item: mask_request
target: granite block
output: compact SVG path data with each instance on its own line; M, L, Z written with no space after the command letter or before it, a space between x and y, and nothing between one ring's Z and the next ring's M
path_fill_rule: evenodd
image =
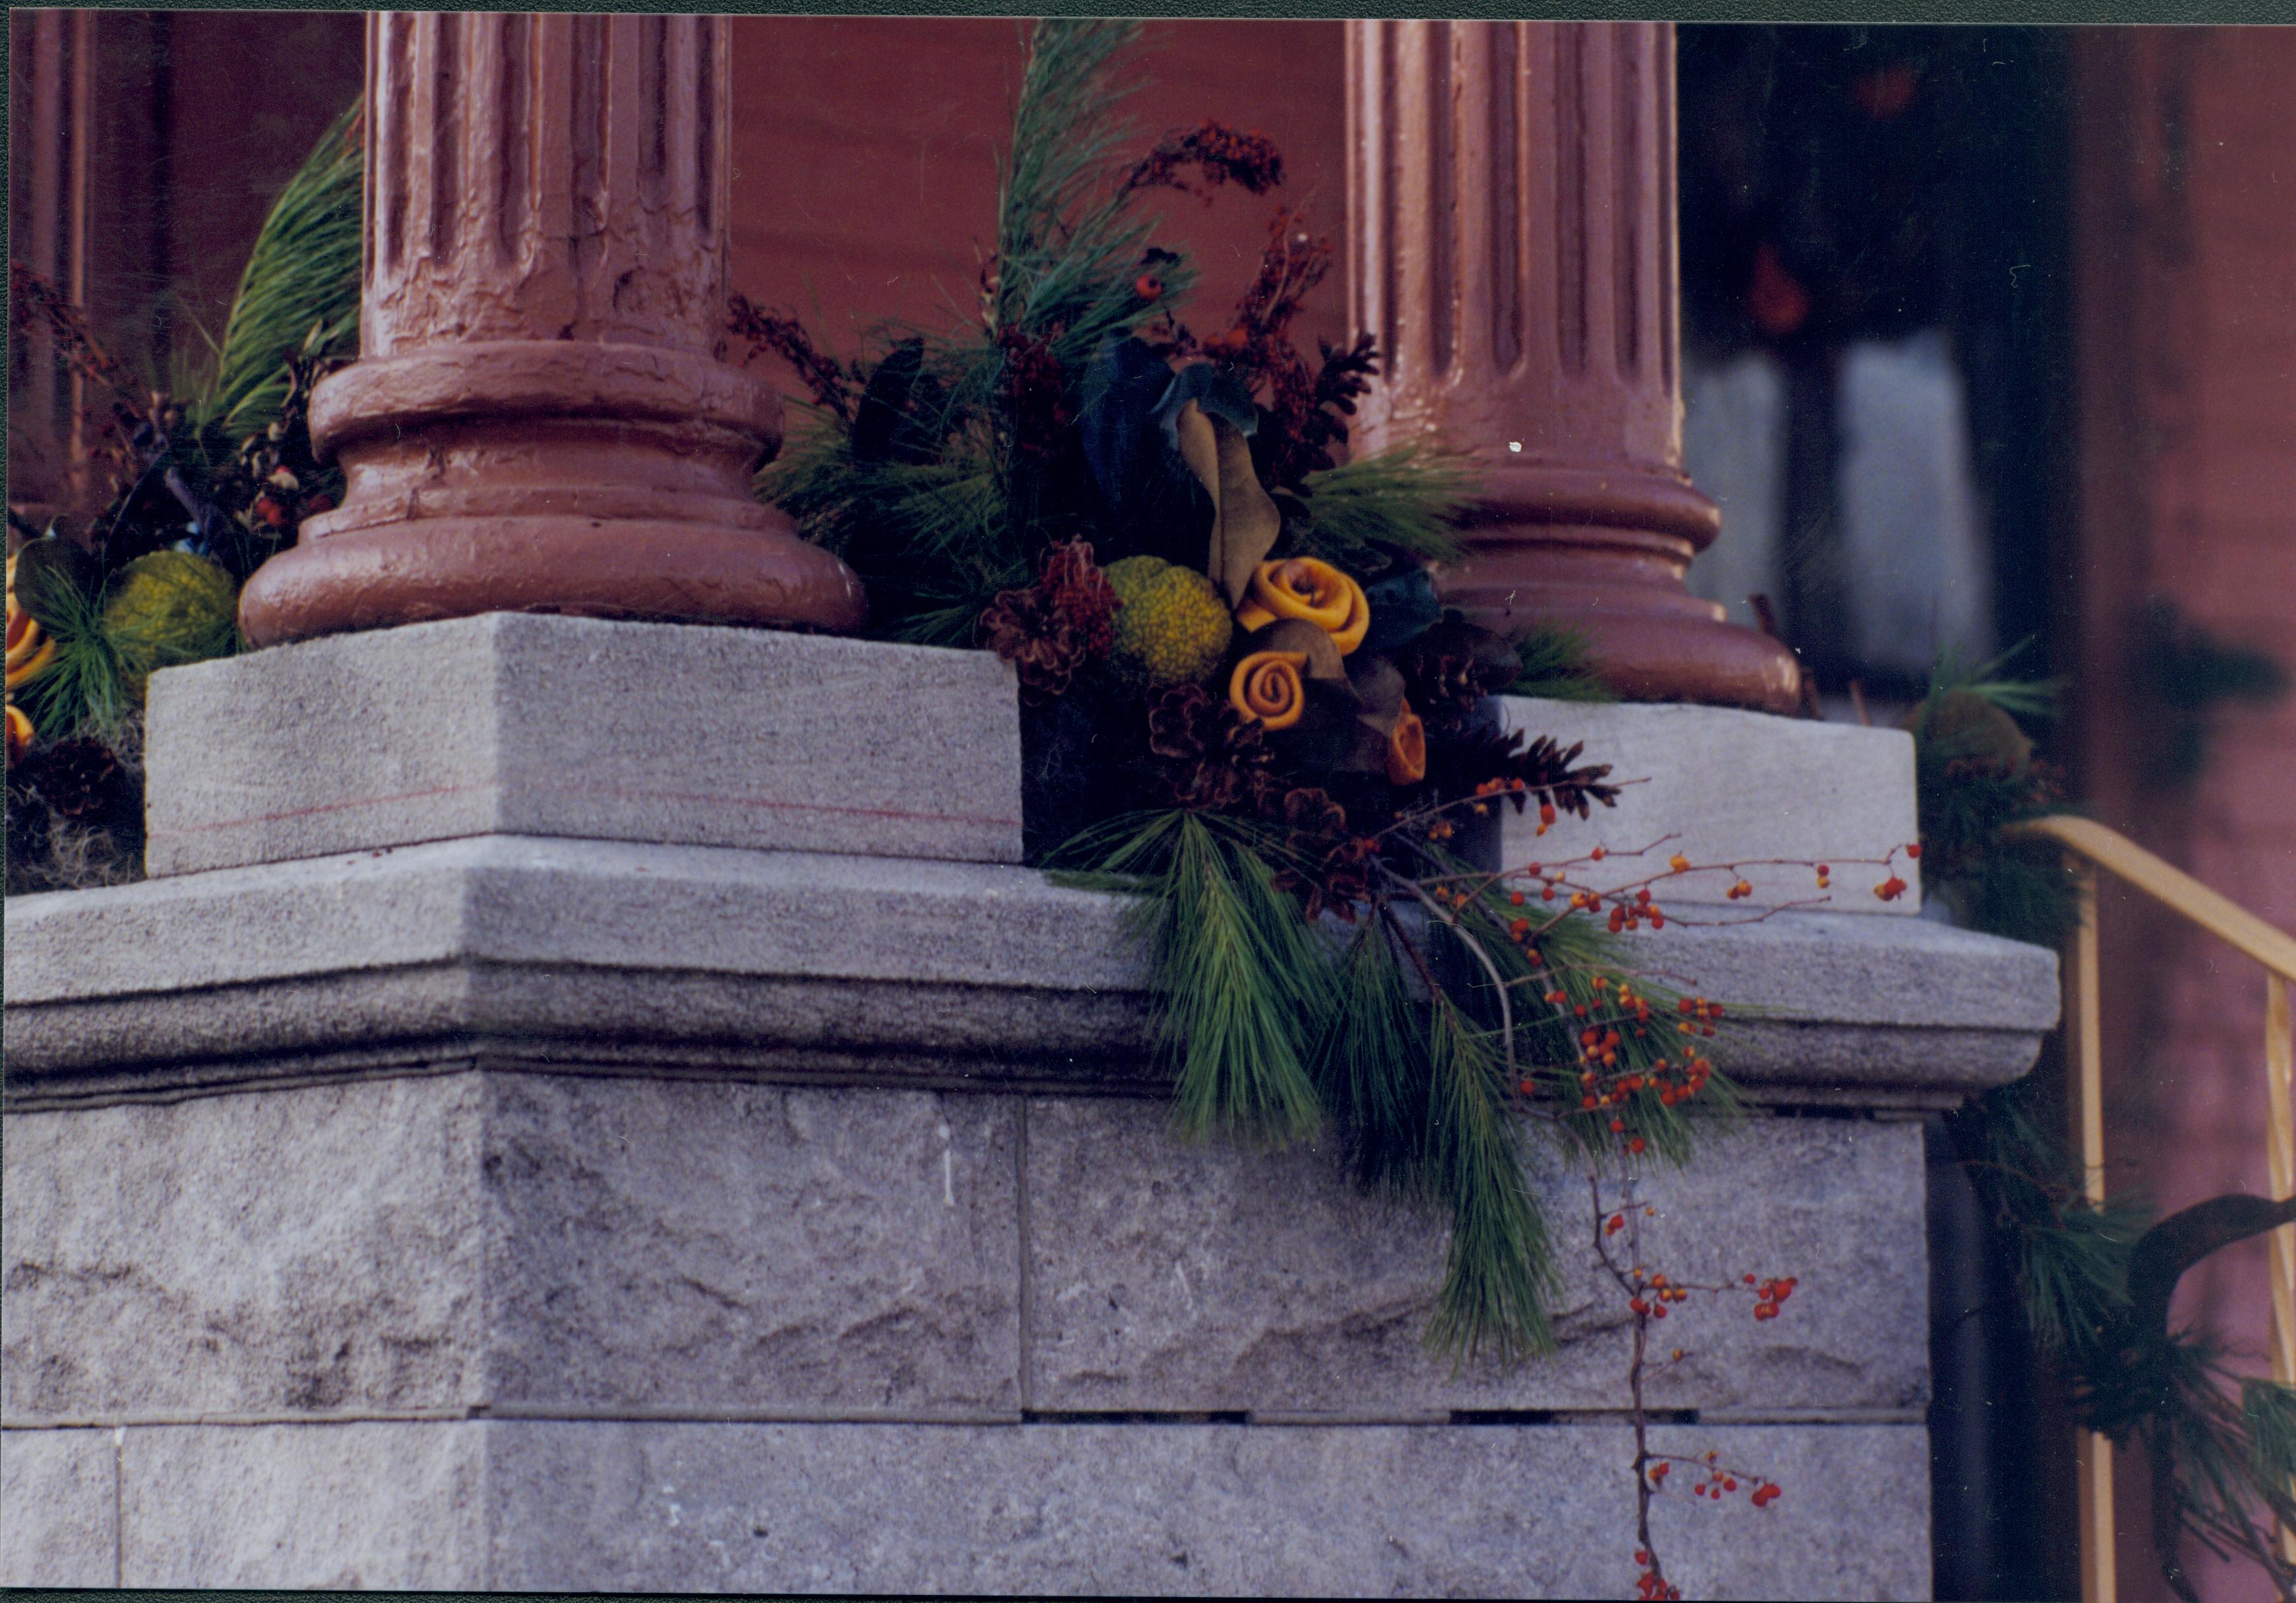
M209 1416L308 1417L507 1405L668 1408L734 1414L780 1410L1016 1411L1019 1406L1015 1112L1008 1100L925 1092L790 1089L693 1081L459 1073L9 1117L4 1198L4 1407L9 1423L185 1419Z
M111 1430L0 1430L0 1587L110 1587L119 1584L115 1440Z
M0 1362L0 1398L9 1422L188 1416L217 1411L329 1412L347 1408L427 1408L466 1403L480 1397L485 1221L475 1181L484 1133L484 1088L470 1078L432 1078L8 1118L0 1260L4 1260L4 1362Z
M1602 1277L1592 1247L1595 1215L1586 1177L1540 1144L1528 1149L1564 1274L1556 1299L1561 1351L1511 1371L1477 1364L1458 1372L1421 1343L1442 1270L1444 1222L1353 1190L1331 1151L1246 1152L1175 1140L1159 1106L1079 1098L1040 1098L1028 1103L1031 1407L1043 1411L1230 1411L1406 1419L1464 1410L1606 1410L1625 1408L1632 1324L1616 1285ZM1661 1361L1678 1345L1685 1357L1652 1366L1646 1392L1652 1407L1917 1415L1928 1401L1920 1126L1861 1119L1756 1117L1710 1142L1686 1171L1656 1170L1638 1184L1645 1266L1681 1282L1732 1288L1677 1307L1659 1331ZM1795 1275L1800 1283L1778 1319L1755 1322L1742 1275ZM1606 1187L1607 1213L1623 1196Z
M119 1578L129 1586L694 1592L1629 1597L1635 1574L1630 1433L1617 1425L1325 1427L1207 1425L712 1424L570 1419L172 1427L129 1430L120 1452ZM1653 1511L1653 1536L1676 1581L1701 1598L1889 1599L1925 1597L1929 1580L1924 1433L1912 1426L1658 1427L1655 1448L1702 1454L1778 1480L1787 1494L1768 1510L1665 1496ZM30 1584L70 1584L67 1567L39 1566Z
M120 1584L129 1587L344 1590L480 1590L486 1586L486 1427L469 1421L365 1421L326 1425L193 1426L129 1428L120 1459Z
M1910 887L1898 900L1883 904L1871 893L1884 873L1857 861L1881 858L1916 839L1912 739L1905 731L1841 724L1716 707L1644 703L1585 704L1502 696L1495 700L1502 728L1586 747L1579 761L1610 765L1609 781L1624 787L1614 807L1595 806L1585 822L1565 813L1540 837L1536 813L1503 814L1501 860L1507 867L1582 858L1600 845L1611 855L1570 869L1573 882L1603 890L1663 871L1668 856L1678 851L1706 871L1669 879L1655 891L1661 906L1711 904L1761 908L1818 899L1830 912L1915 915L1922 901L1918 863L1898 855L1896 869ZM1818 891L1808 863L1838 867L1830 893ZM1729 904L1725 894L1741 873L1754 891L1751 898ZM1742 871L1705 869L1736 862Z
M1009 1099L634 1080L493 1076L485 1166L490 1236L487 1396L490 1403L558 1407L613 1405L726 1412L777 1409L1019 1410L1015 1108Z
M1019 716L1013 671L992 656L769 631L505 613L326 637L154 675L147 715L148 872L159 876L496 832L1015 863L1021 855Z
M505 1589L1075 1595L1631 1597L1635 1580L1631 1434L1619 1426L1304 1427L1179 1424L950 1427L797 1424L733 1426L539 1422L492 1425L493 1584ZM1911 1598L1927 1595L1927 1459L1920 1427L1770 1427L1677 1431L1670 1436L1778 1476L1788 1496L1772 1509L1662 1501L1654 1533L1695 1596L1733 1598Z

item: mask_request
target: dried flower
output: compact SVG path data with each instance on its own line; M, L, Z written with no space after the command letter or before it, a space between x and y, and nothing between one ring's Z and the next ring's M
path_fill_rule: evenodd
M1283 159L1273 142L1262 132L1241 133L1215 119L1208 119L1193 131L1167 135L1135 168L1122 186L1122 192L1160 187L1201 196L1209 204L1212 190L1233 182L1256 196L1280 185L1283 180ZM1197 171L1202 188L1189 184L1185 175L1191 167Z

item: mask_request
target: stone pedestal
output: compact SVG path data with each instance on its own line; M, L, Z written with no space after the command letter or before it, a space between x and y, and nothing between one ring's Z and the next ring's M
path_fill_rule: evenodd
M1486 624L1514 633L1540 621L1581 631L1606 676L1632 699L1718 702L1784 713L1798 705L1799 667L1783 645L1724 621L1724 608L1689 594L1683 579L1693 557L1717 537L1720 514L1683 472L1675 225L1673 35L1671 24L1387 20L1349 23L1349 281L1356 326L1374 335L1383 356L1383 380L1365 404L1357 451L1420 443L1469 455L1479 468L1479 508L1467 564L1446 580L1446 596Z
M781 400L769 386L715 359L726 303L728 44L726 18L382 12L368 19L365 270L359 363L319 384L311 405L314 446L340 456L348 481L343 506L303 523L298 545L263 566L242 593L242 626L256 643L504 609L843 629L858 626L865 606L857 579L750 494L750 472L781 443Z
M307 645L158 675L152 698L155 817L173 819L172 872L138 886L11 900L7 909L4 1358L0 1369L0 1581L15 1583L612 1590L1628 1596L1633 1586L1626 1317L1582 1250L1567 1247L1560 1354L1516 1372L1453 1371L1418 1344L1440 1270L1441 1222L1349 1190L1331 1151L1256 1153L1175 1141L1145 1049L1150 1000L1119 902L1013 865L1008 837L966 822L1017 810L1010 672L984 656L565 618L482 618ZM1669 927L1643 948L1652 967L1744 1015L1714 1043L1756 1106L1689 1171L1652 1182L1651 1253L1688 1278L1792 1272L1801 1284L1783 1318L1685 1310L1682 1362L1652 1382L1665 1443L1758 1466L1788 1488L1774 1509L1660 1504L1670 1574L1704 1595L1907 1597L1929 1586L1922 1111L2021 1074L2055 1010L2054 956L1914 918L1796 910L1744 928ZM808 813L723 805L777 783L764 759L698 774L651 842L607 756L547 737L569 660L659 666L614 684L632 727L767 731L810 755L811 803L847 784L868 821L816 837ZM396 729L307 715L396 650L459 664L490 710L437 775L391 773ZM1882 747L1840 750L1844 795L1890 834L1899 787ZM905 727L976 731L922 764L877 708L885 673L917 686ZM1584 1178L1546 1157L1534 1176L1568 1242L1580 1239ZM487 793L412 823L411 781ZM1758 776L1772 719L1734 732ZM1636 717L1737 716L1618 708L1622 743ZM802 717L771 684L808 686ZM284 729L326 742L297 761Z

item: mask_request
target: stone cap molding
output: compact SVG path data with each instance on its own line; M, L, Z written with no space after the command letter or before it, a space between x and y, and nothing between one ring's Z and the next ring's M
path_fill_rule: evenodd
M1146 1050L1152 1007L1142 961L1122 934L1123 900L1004 865L493 835L171 878L131 886L11 898L6 906L5 1035L11 1109L485 1064L576 1073L729 1075L786 1081L1160 1093ZM2054 953L1922 920L1792 912L1725 927L1673 926L1637 945L1652 977L1723 1000L1734 1016L1715 1054L1759 1101L1858 1108L1939 1107L2023 1073L2058 1013Z

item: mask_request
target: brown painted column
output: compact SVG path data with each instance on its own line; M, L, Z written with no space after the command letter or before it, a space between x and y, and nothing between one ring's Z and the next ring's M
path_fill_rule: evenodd
M1693 699L1790 712L1798 704L1798 664L1776 642L1724 622L1724 608L1692 596L1682 582L1692 558L1717 536L1719 513L1682 471L1675 192L1674 38L1671 24L1407 21L1349 23L1350 282L1355 321L1385 352L1385 380L1365 405L1357 450L1423 440L1470 454L1480 465L1480 506L1468 562L1446 580L1447 597L1481 621L1506 630L1549 620L1583 632L1607 676L1631 699Z
M781 441L780 397L763 382L714 359L726 299L728 38L724 17L378 13L368 18L365 276L360 361L319 385L311 411L315 441L339 454L348 477L344 505L301 525L300 544L259 568L242 593L242 624L256 643L498 609L824 628L855 627L865 610L859 581L749 494L750 470Z

